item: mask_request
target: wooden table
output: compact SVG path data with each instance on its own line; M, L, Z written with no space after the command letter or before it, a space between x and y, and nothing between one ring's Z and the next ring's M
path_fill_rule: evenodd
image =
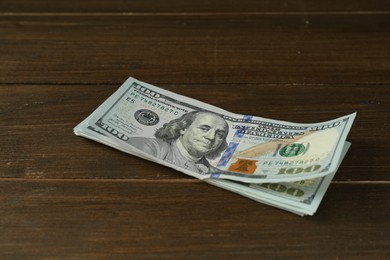
M257 1L253 0L231 1L211 0L199 1L159 0L131 1L117 0L51 1L3 0L0 4L0 197L0 259L61 258L89 259L108 258L226 259L285 258L374 259L390 257L390 177L389 173L390 149L389 120L390 104L390 2L385 0L359 1ZM126 154L74 135L71 129L88 115L130 76L233 112L297 122L315 122L334 118L357 111L358 115L348 138L352 146L334 179L317 213L312 217L300 217L209 185L168 168Z

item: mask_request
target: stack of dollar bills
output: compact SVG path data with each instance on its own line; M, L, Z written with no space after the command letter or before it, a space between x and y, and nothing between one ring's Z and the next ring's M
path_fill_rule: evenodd
M256 116L235 114L222 109L157 87L137 80L131 77L89 116L74 128L75 134L104 144L122 151L172 168L216 186L234 192L251 199L301 215L314 215L327 189L350 145L346 138L355 117L355 113L325 122L313 123L295 123L264 118Z

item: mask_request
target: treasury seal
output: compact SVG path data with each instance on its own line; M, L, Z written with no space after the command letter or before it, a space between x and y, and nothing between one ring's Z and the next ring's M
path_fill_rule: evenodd
M136 111L134 115L136 120L141 124L149 126L155 125L159 122L159 118L157 114L154 112L150 110L145 109L141 109L141 110Z
M287 145L283 148L280 150L279 154L284 157L291 157L296 156L303 153L305 150L306 149L304 145L300 144L290 144L288 145Z

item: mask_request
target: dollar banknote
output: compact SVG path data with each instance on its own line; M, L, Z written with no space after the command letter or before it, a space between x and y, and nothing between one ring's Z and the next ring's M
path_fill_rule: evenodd
M223 188L234 191L248 197L259 200L259 193L262 194L262 202L297 209L299 205L304 205L300 201L311 201L306 198L292 204L294 197L306 196L312 191L319 191L336 171L342 157L347 135L355 117L355 113L324 122L305 124L269 119L256 116L235 114L214 106L157 87L130 77L124 84L90 115L73 129L76 134L97 141L120 150L169 167ZM314 211L303 207L306 215ZM287 196L291 196L286 201L282 200ZM321 192L315 192L318 198Z

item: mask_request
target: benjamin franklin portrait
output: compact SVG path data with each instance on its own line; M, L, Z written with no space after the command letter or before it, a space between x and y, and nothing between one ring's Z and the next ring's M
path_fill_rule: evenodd
M193 111L185 114L180 117L165 124L155 132L155 138L134 137L129 139L128 143L142 151L156 158L164 160L176 165L193 171L202 174L208 174L217 169L211 166L208 159L217 159L227 147L226 139L228 132L228 126L225 120L217 114L206 112Z

